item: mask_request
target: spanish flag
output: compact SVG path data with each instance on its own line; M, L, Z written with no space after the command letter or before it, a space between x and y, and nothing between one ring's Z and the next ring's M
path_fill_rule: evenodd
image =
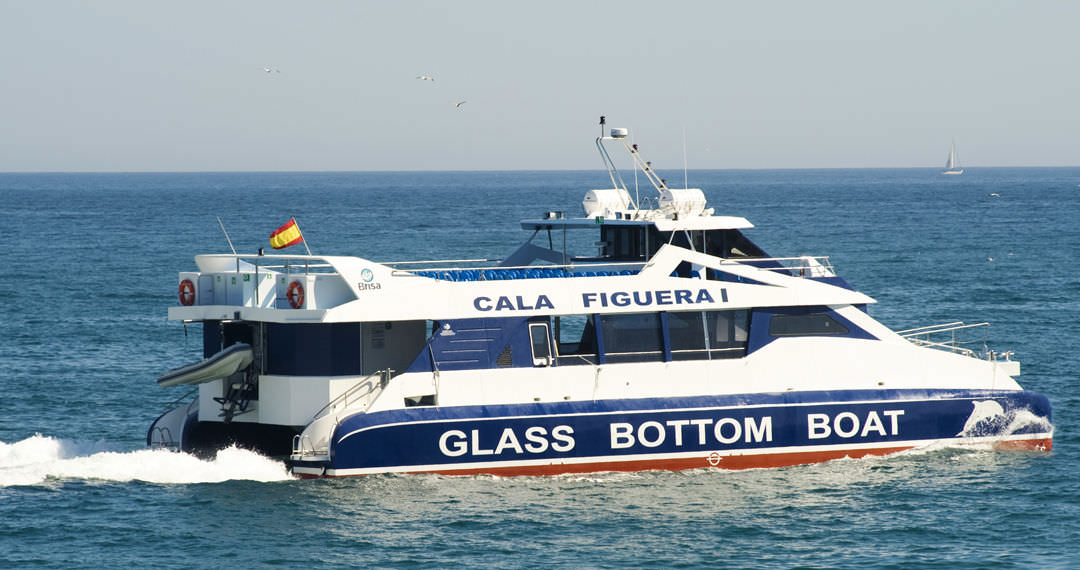
M303 237L295 220L295 218L291 218L289 222L276 229L270 236L270 244L275 249L282 249L303 242Z

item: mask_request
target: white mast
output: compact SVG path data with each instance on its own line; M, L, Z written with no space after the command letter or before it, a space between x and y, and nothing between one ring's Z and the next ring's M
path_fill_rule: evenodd
M950 146L949 152L943 174L962 174L964 170L960 166L956 155L955 142L952 142Z

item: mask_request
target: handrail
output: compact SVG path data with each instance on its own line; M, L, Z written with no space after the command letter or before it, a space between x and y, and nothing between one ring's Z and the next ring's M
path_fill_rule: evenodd
M199 391L199 387L196 387L186 392L186 393L172 401L171 403L166 406L166 410L170 410L174 408L182 401L186 399L194 393ZM198 400L193 400L192 404L197 401ZM190 409L190 403L189 406Z
M987 349L985 334L982 339L963 340L958 337L958 332L979 328L988 327L990 323L986 322L967 324L959 321L936 325L932 325L897 331L897 334L918 346L944 350L972 357L977 357L977 353L973 350L962 345L983 343L983 353L987 355L987 359L992 359L992 352ZM948 335L943 339L930 339L936 335Z
M473 263L496 262L503 261L500 259L462 259L458 260L428 260L406 261L397 261L375 262L392 267L396 265L412 265L431 264L454 263Z
M797 272L797 277L830 277L837 276L828 256L798 256L790 257L720 258L720 265L749 265L765 271ZM564 270L571 273L585 271L600 271L602 267L614 270L621 267L630 268L644 268L649 266L653 261L618 261L601 259L585 263L509 266L463 266L441 267L433 270L439 272L496 271L513 270ZM393 268L392 276L417 275L432 269L417 268ZM419 261L415 262L385 262L384 265L392 266L396 264L414 263L419 264L430 264L443 263L436 261ZM770 262L776 263L779 267L762 267L753 263ZM494 260L452 260L444 263L484 261Z
M957 321L948 323L919 327L898 331L894 331L898 334L902 335L910 333L915 333L918 331L923 331L927 329L936 329L940 327L948 327L960 325L965 324L961 321Z
M898 334L906 338L921 335L926 335L982 327L991 325L987 322L968 324L961 322L954 322L938 325L936 325L901 331L897 331Z
M224 254L200 254L196 257L229 259L232 258L251 258L274 259L304 259L308 260L315 259L324 259L327 257L336 257L334 256L313 255L299 254L287 254L265 253L260 255L259 253L247 253L243 254L237 253L226 253Z
M790 257L744 257L722 258L722 263L744 263L750 261L756 262L765 261L797 261L820 260L828 260L830 256L794 256Z
M164 426L159 427L155 427L153 431L158 436L157 439L151 438L150 446L164 449L179 450L179 442L173 439L170 428Z
M294 455L309 456L318 454L319 450L316 450L309 435L304 434L294 435L292 446L292 454ZM306 441L307 446L303 445Z
M499 266L476 266L444 267L439 270L513 269L575 269L597 265L610 266L645 267L650 261L619 261L602 259L582 264ZM835 272L827 256L795 256L793 257L765 257L719 258L721 264L744 264L748 262L798 262L782 268L760 268L773 271L803 267L812 268L811 261L818 263L831 272ZM411 273L417 269L398 269L402 265L439 265L455 263L499 263L501 259L481 259L423 260L395 261L372 261L377 264L388 266L398 272ZM233 254L202 254L197 257L213 259L248 259L303 260L324 259L324 256L313 255L275 254ZM269 269L288 269L292 267L289 263L270 265L255 263L256 268ZM336 267L330 263L305 263L305 270Z
M333 399L313 415L312 420L308 422L309 426L319 420L328 416L331 411L336 411L338 404L343 404L347 408L349 404L349 398L362 388L367 386L368 390L360 398L370 395L385 388L394 370L389 369L379 370L359 380L341 394ZM311 437L305 433L294 435L292 446L292 456L304 456L323 455L328 453L328 449L316 449ZM382 377L377 384L370 383L374 377ZM335 426L339 420L335 415L333 419ZM368 402L365 411L370 405L374 402Z
M772 271L808 270L812 277L815 270L821 272L823 276L835 276L836 272L828 256L796 256L798 257L744 258L723 258L722 264L746 264L750 262L775 262L782 267L759 267L760 270Z
M385 387L389 380L393 370L389 369L379 370L359 380L341 394L329 402L322 408L313 415L312 422L326 415L331 408L336 408L338 404L344 402L347 408L349 397L361 388L367 386L370 388L364 395L365 396L375 392L374 386L368 386L368 383L371 379L378 376L382 377L378 385L380 390Z
M496 269L502 270L509 269L580 269L595 266L644 266L649 264L649 262L641 261L609 261L604 260L596 262L591 262L587 264L535 265L505 266L474 266L452 267L440 268L440 270L463 270ZM383 264L390 265L404 263L440 263L439 262L389 262ZM411 273L420 269L395 269L395 272ZM455 262L459 262L501 261L499 260L459 260Z
M967 356L975 357L975 351L968 348L954 345L948 342L939 342L929 341L928 339L914 338L910 340L919 346L931 348L935 348L958 353Z
M641 262L601 261L595 263L583 264L543 265L505 266L444 267L438 268L437 271L453 271L508 270L559 269L588 271L590 268L601 267L645 267L650 262ZM413 275L417 272L425 270L421 268L409 269L400 269L394 268L392 275Z

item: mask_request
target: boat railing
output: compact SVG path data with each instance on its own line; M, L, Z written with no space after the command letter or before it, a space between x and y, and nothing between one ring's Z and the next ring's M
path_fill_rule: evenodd
M448 281L481 281L549 278L633 275L639 272L646 262L632 262L601 261L585 264L506 266L455 266L435 268L419 268L409 269L395 268L393 275L412 275ZM396 264L436 264L441 262L435 261L420 261L416 262L396 262ZM472 262L494 260L462 260Z
M154 434L152 435L150 444L152 447L174 451L179 451L180 446L180 442L172 436L171 430L167 427L153 427Z
M934 348L977 358L981 354L991 354L986 345L989 323L985 322L968 324L960 321L920 327L896 331L901 336L919 346ZM981 351L970 348L970 345L980 345ZM971 338L974 331L976 338Z
M800 277L836 277L836 272L828 256L799 256L793 257L747 258L727 258L724 262L735 262L757 266L763 270L781 272Z
M322 274L326 273L335 274L338 270L330 263L325 261L323 257L309 255L253 253L255 254L205 254L196 257L221 263L222 270L228 267L230 271L240 272L248 269L257 271L264 270L286 273L311 273Z
M362 378L314 414L313 418L309 423L309 427L317 422L332 422L335 426L340 421L336 413L358 404L365 412L386 386L395 370L389 369L381 370ZM299 458L324 457L329 455L329 441L323 440L323 447L317 447L310 436L305 432L294 436L292 444L292 457Z
M336 414L339 410L343 410L360 403L365 411L372 404L375 398L388 383L394 371L390 369L377 371L361 379L335 398L313 415L312 422L330 414Z
M424 260L380 262L383 265L397 269L401 266L406 265L434 265L457 264L468 263L472 264L477 263L496 263L503 260L498 259L458 259L454 260Z
M166 449L179 452L181 444L178 437L175 437L170 428L166 426L155 426L153 426L149 446L155 448ZM184 400L199 390L196 388L175 399L166 409L172 410ZM185 416L190 415L198 404L198 398L195 398L186 406L183 413Z
M199 387L195 387L175 399L169 404L166 407L166 409L173 409L183 401L190 397L199 391ZM192 405L193 406L196 405L197 399L194 399L189 405L189 412Z
M328 450L317 450L314 445L309 435L305 434L298 434L294 436L292 444L292 456L307 457L318 455L328 455Z

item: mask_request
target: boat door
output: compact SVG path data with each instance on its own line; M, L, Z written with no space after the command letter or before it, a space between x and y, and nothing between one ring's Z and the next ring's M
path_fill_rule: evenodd
M553 360L552 355L550 330L547 323L529 323L530 342L533 362L534 366L541 367L551 366Z

